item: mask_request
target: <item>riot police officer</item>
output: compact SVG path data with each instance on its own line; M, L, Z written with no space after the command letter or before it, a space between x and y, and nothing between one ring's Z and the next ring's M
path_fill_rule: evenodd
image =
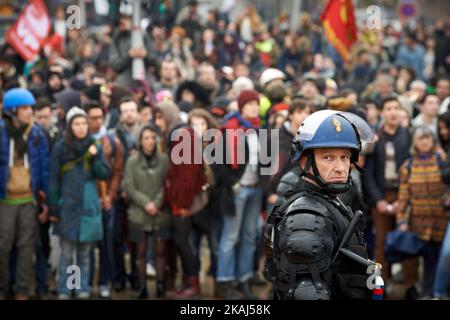
M282 204L276 207L269 216L268 223L272 225L269 255L265 275L274 284L274 299L320 300L339 299L367 299L372 294L367 285L367 250L363 235L353 221L356 217L351 208L343 204L338 195L347 191L351 186L350 174L352 165L361 171L357 164L363 136L365 142L373 142L373 134L368 125L360 118L351 114L327 110L312 113L301 125L292 143L291 156L292 160L298 163L302 181L300 190L292 195Z

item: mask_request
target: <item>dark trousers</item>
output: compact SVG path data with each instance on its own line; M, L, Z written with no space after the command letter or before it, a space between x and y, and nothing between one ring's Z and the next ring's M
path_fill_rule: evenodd
M114 243L113 232L115 212L114 207L107 211L103 210L103 228L104 232L102 241L99 242L99 285L104 286L113 283L114 267L114 249L113 251Z
M39 224L37 229L38 233L35 253L36 259L35 264L36 286L36 294L40 295L48 293L49 289L48 281L49 275L49 269L48 260L50 252L49 233L49 228L50 224L48 222L43 224ZM16 283L17 253L17 248L15 245L10 253L9 266L9 281L8 296L14 296L15 292L14 288Z
M50 248L49 231L50 223L45 223L43 224L39 224L38 231L38 241L36 251L36 263L35 267L36 275L36 279L37 285L36 290L37 294L48 294L48 285L49 269L48 260L50 253Z
M198 276L197 268L196 267L197 263L195 251L193 224L192 217L182 217L176 216L174 218L175 242L177 250L180 255L182 264L184 278Z
M33 259L36 249L37 227L37 207L32 203L28 204L14 205L0 204L0 296L5 295L9 285L10 279L9 270L10 272L10 254L15 246L17 250L17 259L15 271L15 294L28 295L33 275Z
M215 214L208 209L201 212L193 216L193 229L194 245L195 251L194 251L196 263L196 271L197 275L200 271L201 265L201 240L203 236L207 237L208 244L210 252L210 268L209 273L215 278L216 273L217 269L217 256L219 240L220 238L221 216Z
M136 244L128 242L127 221L127 212L128 204L123 198L119 198L116 203L114 212L113 235L114 271L113 278L115 283L121 283L125 284L128 278L132 281L137 281L138 279L136 264L137 253ZM127 248L130 253L131 257L130 261L131 265L131 274L128 276L126 272L125 263L125 255ZM127 244L129 244L128 249Z
M436 274L437 265L440 253L441 243L432 241L425 242L423 255L424 261L424 272L423 277L422 292L424 296L433 296L433 292L434 282Z

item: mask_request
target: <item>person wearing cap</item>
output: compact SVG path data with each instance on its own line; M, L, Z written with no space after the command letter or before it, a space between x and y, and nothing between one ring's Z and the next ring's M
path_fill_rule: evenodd
M237 99L237 98L243 90L254 90L255 88L253 81L249 78L245 76L238 76L233 82L230 90L227 95L231 98L233 99Z
M85 299L90 298L91 290L89 285L90 273L90 256L93 244L103 239L102 215L100 199L97 189L97 180L107 180L111 174L111 169L105 158L100 142L96 141L89 133L88 129L87 114L83 109L75 106L69 110L66 117L67 128L66 136L55 145L52 152L49 185L49 193L50 219L54 224L54 233L60 237L61 256L59 264L57 290L59 299L70 299L72 287L68 286L70 273L70 266L74 264L73 258L76 254L76 263L80 270L80 287L75 289L76 298Z
M354 215L353 211L340 200L339 195L349 190L351 186L350 175L352 166L362 171L357 164L363 141L373 141L373 134L369 127L362 119L350 114L329 110L323 110L314 113L307 117L299 128L291 147L291 158L299 167L303 186L292 194L269 215L268 222L273 228L268 236L268 259L265 275L274 285L274 299L289 300L327 300L350 299L368 299L371 294L367 286L368 275L366 266L351 258L340 253L339 248L345 248L366 261L368 256L365 240L358 228L347 230ZM344 233L348 233L350 238L341 243ZM366 133L360 136L359 131Z
M286 94L286 90L284 82L286 75L280 70L273 68L269 68L263 71L259 79L260 85L263 89L264 95L260 100L260 115L263 121L261 125L265 125L267 120L266 116L272 106L283 101Z
M223 127L223 136L227 160L225 181L227 181L228 191L223 198L231 199L228 212L224 216L224 223L219 243L217 269L217 294L226 299L235 299L241 297L248 299L256 299L249 285L249 281L254 275L254 258L257 244L256 244L262 201L262 189L260 184L259 159L259 139L257 131L260 127L259 110L259 93L253 90L243 90L238 98L239 112L230 113L227 117L228 121ZM245 139L233 139L239 128L245 132ZM244 149L248 159L243 163L239 163L239 155ZM239 293L234 286L234 281L238 282ZM245 142L244 146L239 144Z
M33 107L36 103L35 98L28 89L16 88L7 91L3 99L3 119L0 119L0 235L0 297L4 295L8 286L9 276L9 256L13 247L17 247L16 288L16 299L27 299L33 278L33 260L37 238L37 222L46 223L48 211L44 201L47 193L50 159L50 148L44 130L33 122Z
M98 188L103 214L104 240L99 245L99 253L100 257L99 262L99 292L100 298L110 298L111 296L109 285L113 283L114 277L113 271L117 269L114 264L116 255L120 252L120 246L116 240L116 232L114 227L121 224L116 221L117 213L117 201L123 176L124 162L123 148L120 140L116 137L108 133L104 124L105 118L104 111L100 104L96 101L91 101L84 104L83 107L87 114L88 126L90 134L101 143L105 156L113 171L111 176L106 182L98 181Z

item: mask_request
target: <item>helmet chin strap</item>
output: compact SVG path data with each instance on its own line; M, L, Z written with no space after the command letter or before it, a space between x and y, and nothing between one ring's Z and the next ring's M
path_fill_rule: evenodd
M308 153L305 168L300 175L307 177L317 183L320 188L327 193L336 194L344 193L350 189L352 184L350 176L351 168L349 170L348 180L344 183L331 183L327 182L320 176L314 157L313 153ZM309 173L311 166L314 174Z

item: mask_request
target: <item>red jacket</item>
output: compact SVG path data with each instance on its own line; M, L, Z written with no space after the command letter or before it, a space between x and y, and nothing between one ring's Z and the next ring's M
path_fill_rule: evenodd
M188 143L182 140L170 142L169 159L170 159L168 173L166 177L164 193L165 197L165 202L172 210L174 216L186 215L185 210L188 210L192 204L196 195L202 191L202 187L207 183L207 180L203 169L203 157L202 160L202 164L194 164L194 152L197 151L202 155L202 143L194 144L195 134L192 128L185 127L177 129L173 134L177 135L183 132L181 130L188 134L191 154L189 158L189 163L174 164L174 161L183 156L183 152L177 152L176 150L172 156L172 152L173 148L180 143Z

